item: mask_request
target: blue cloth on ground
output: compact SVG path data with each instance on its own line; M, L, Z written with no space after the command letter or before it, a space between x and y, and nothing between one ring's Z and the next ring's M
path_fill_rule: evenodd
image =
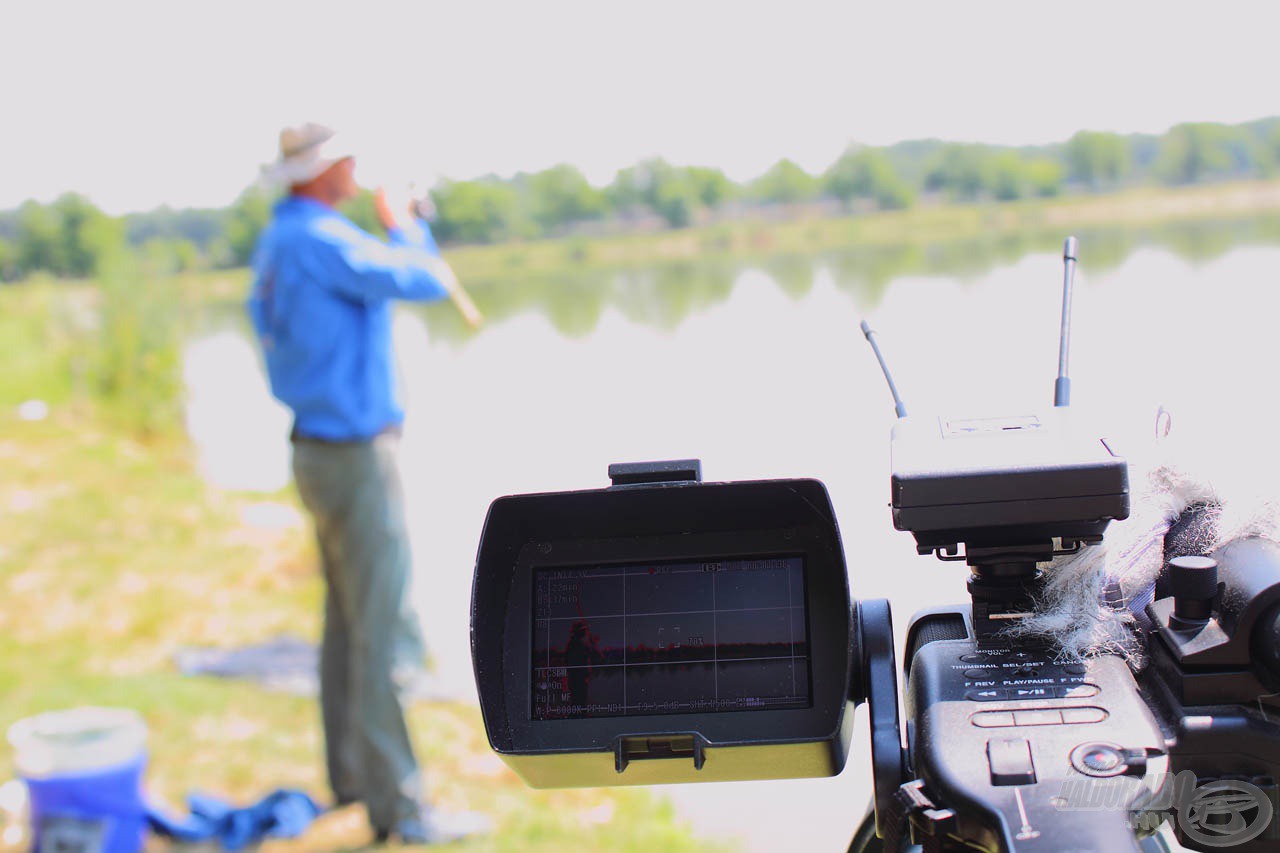
M267 838L293 838L303 833L317 817L325 811L304 792L281 788L257 803L246 807L236 807L211 796L196 794L188 795L189 817L177 818L164 813L152 806L147 809L148 825L153 832L181 842L217 841L227 851L242 850Z

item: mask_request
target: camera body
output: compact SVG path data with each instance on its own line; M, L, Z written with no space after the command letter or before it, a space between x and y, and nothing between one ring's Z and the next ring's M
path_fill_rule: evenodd
M1117 654L1065 663L1048 640L1004 637L997 626L1041 579L1036 558L1064 547L1042 522L976 529L948 523L958 542L942 542L930 526L919 549L957 550L980 540L969 586L981 592L971 604L917 613L907 629L905 667L906 742L898 711L898 677L888 602L851 600L837 521L823 485L813 479L703 484L697 461L610 466L614 484L606 489L501 497L490 508L477 562L472 611L473 659L490 746L533 787L632 785L824 776L842 772L850 747L853 708L865 702L871 719L875 809L859 836L892 851L909 839L942 850L1156 850L1147 836L1168 818L1192 849L1215 849L1212 836L1187 828L1200 792L1268 797L1266 827L1234 849L1251 852L1277 849L1276 778L1280 757L1275 692L1280 624L1280 548L1259 540L1239 543L1220 553L1220 577L1196 587L1170 573L1149 607L1151 664L1138 678ZM994 569L1004 595L995 611L978 573ZM1100 503L1121 516L1128 505L1111 491ZM1080 538L1095 532L1076 518L1067 524Z

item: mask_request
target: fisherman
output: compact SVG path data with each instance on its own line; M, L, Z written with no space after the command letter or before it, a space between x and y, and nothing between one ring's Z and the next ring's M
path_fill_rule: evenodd
M443 843L484 829L481 815L443 815L426 806L420 769L412 748L396 675L422 665L424 650L416 619L407 602L412 563L396 454L403 416L394 383L391 335L393 300L431 301L460 292L450 267L441 257L426 223L391 209L380 189L375 198L378 216L388 235L386 242L362 230L336 209L359 192L354 176L355 161L332 130L314 123L282 130L279 157L271 171L289 189L259 239L253 261L254 283L247 307L262 346L273 394L293 411L293 472L301 498L313 519L327 591L320 665L321 703L329 780L337 805L362 802L379 843L394 837L406 843Z

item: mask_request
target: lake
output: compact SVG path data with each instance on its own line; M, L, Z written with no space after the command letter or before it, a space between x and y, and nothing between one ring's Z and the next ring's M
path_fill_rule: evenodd
M964 568L916 555L910 535L893 531L889 514L888 438L894 415L888 390L857 324L870 319L911 413L1014 415L1051 405L1062 295L1060 236L935 246L919 245L743 262L688 262L630 271L582 271L476 283L474 295L491 320L478 334L465 333L450 304L405 308L396 319L397 347L407 408L403 464L418 571L416 593L437 674L451 692L474 701L468 639L470 581L480 529L490 500L509 493L602 487L610 462L698 457L707 480L814 477L826 482L840 520L854 596L891 598L900 634L913 610L964 600ZM1081 235L1071 356L1073 404L1126 453L1139 459L1150 450L1159 407L1172 411L1174 433L1227 465L1247 465L1252 455L1273 455L1280 280L1280 242L1273 224L1226 223ZM215 317L187 346L188 422L207 479L221 487L273 491L288 483L288 415L270 398L245 323L238 314ZM870 795L865 717L861 710L848 769L835 779L662 788L704 835L742 835L752 849L844 849Z

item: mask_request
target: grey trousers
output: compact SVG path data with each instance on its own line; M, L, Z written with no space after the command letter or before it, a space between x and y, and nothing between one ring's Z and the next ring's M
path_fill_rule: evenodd
M422 638L408 605L411 560L397 460L398 437L388 434L365 443L333 444L295 438L293 445L293 472L302 501L313 517L327 591L320 668L322 714L330 785L338 803L364 801L372 827L389 831L401 820L416 815L423 795L421 775L413 750L394 676L398 666L423 664Z

